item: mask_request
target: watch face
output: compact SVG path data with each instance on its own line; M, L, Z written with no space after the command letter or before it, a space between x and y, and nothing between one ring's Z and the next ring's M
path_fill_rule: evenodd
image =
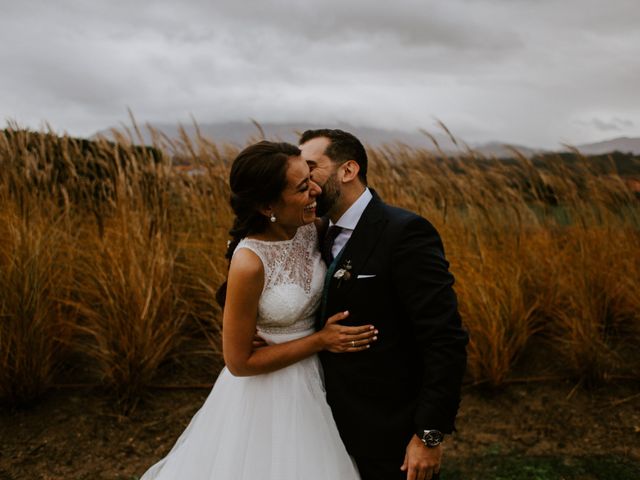
M433 447L438 445L442 442L443 438L443 434L439 431L435 430L425 430L423 436L423 442L426 444L424 445Z

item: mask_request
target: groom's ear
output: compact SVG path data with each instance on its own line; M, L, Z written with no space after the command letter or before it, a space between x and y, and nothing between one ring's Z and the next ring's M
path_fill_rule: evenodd
M348 183L358 178L358 175L360 170L360 166L356 161L352 160L348 160L341 165L341 169L344 171L341 181L344 183Z

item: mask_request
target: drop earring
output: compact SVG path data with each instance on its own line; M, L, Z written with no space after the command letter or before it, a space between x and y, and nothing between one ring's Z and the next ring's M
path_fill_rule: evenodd
M272 213L269 219L271 221L269 222L275 223L277 221L276 216Z

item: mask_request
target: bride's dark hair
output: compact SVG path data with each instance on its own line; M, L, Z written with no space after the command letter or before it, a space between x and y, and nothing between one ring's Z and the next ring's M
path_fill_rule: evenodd
M234 251L241 239L249 235L262 232L266 229L269 219L259 211L279 198L287 183L286 176L289 157L300 155L300 150L295 146L284 142L280 143L265 141L261 141L246 148L236 157L231 167L229 182L231 191L230 198L230 204L235 215L234 223L229 232L231 238L225 256L230 261ZM220 305L224 306L227 284L226 280L216 292L216 300Z

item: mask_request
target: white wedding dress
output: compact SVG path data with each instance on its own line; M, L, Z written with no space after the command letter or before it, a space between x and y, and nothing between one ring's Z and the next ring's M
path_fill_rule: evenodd
M315 355L283 369L271 373L247 377L235 377L224 367L204 404L195 415L168 455L152 467L142 476L142 480L358 480L359 475L341 440L325 397L320 364ZM259 304L257 327L262 337L270 344L280 343L303 337L314 332L314 316L320 302L326 268L317 249L317 235L315 226L311 224L299 228L292 240L273 242L243 239L235 250L246 248L256 253L264 265L265 281Z

